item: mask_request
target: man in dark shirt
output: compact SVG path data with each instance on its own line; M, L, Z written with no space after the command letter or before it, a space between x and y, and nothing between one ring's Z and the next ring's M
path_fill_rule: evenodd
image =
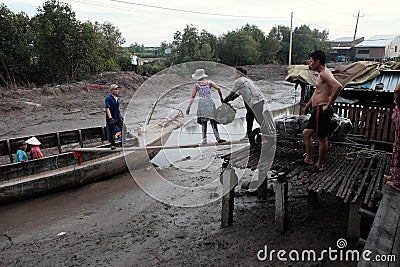
M119 91L120 87L116 84L112 84L110 88L110 94L106 97L105 102L106 118L106 122L109 128L109 139L111 146L112 150L116 149L115 145L114 134L116 124L122 131L123 127L123 118L121 115L120 110L120 106Z

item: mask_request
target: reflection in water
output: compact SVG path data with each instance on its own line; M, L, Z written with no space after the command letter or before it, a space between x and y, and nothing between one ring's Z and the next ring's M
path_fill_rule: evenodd
M197 148L174 149L160 151L151 161L154 164L160 167L169 166L175 162L187 159L190 157L191 160L200 159L202 156L202 150L207 149L212 149L216 150L216 147L195 147ZM196 123L196 119L195 119L188 122L181 128L174 131L170 136L166 143L167 146L174 145L198 144L202 141L201 130L201 126ZM231 123L227 125L223 125L219 124L218 127L221 138L231 141L234 140L238 140L244 136L246 131L246 121L244 117L237 118ZM299 114L299 104L282 109L271 111L272 116L275 119L285 115L290 115ZM207 134L208 142L215 142L215 138L210 125L209 125ZM254 128L259 127L258 123L254 121ZM213 159L209 159L211 163ZM179 163L175 164L179 167ZM214 155L217 153L214 150ZM240 114L243 112L237 112ZM202 166L205 168L208 166Z

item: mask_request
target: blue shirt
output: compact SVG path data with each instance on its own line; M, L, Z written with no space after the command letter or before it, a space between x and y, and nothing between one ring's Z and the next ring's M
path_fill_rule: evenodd
M16 162L28 161L28 156L25 151L18 149L16 155Z
M111 93L106 97L105 102L105 108L109 108L112 118L117 122L120 118L120 109L119 111L120 105L120 98L115 99ZM108 123L109 119L106 113L106 120Z

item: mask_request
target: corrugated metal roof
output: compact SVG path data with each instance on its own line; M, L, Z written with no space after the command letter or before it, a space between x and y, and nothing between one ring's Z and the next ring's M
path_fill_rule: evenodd
M396 87L400 82L400 70L386 70L381 72L381 74L374 78L371 85L371 89L375 90L376 85L379 83L383 83L383 90L393 92Z
M355 46L356 47L385 47L394 39L399 36L400 36L399 34L395 35L376 35L366 40Z
M332 49L337 50L348 50L352 48L353 47L344 47L346 46L340 47L341 46L337 47L332 47Z
M353 37L340 37L342 38L338 38L331 41L333 42L337 42L335 43L341 42L345 43L346 42L351 42L353 41Z

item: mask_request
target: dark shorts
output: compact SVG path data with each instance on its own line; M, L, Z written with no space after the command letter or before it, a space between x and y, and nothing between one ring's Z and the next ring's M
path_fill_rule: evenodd
M330 107L325 111L324 112L322 107L326 105L320 105L318 106L312 107L311 114L311 116L308 123L306 127L306 129L314 129L316 134L317 138L323 138L328 137L330 125L330 122L334 112L332 107Z

